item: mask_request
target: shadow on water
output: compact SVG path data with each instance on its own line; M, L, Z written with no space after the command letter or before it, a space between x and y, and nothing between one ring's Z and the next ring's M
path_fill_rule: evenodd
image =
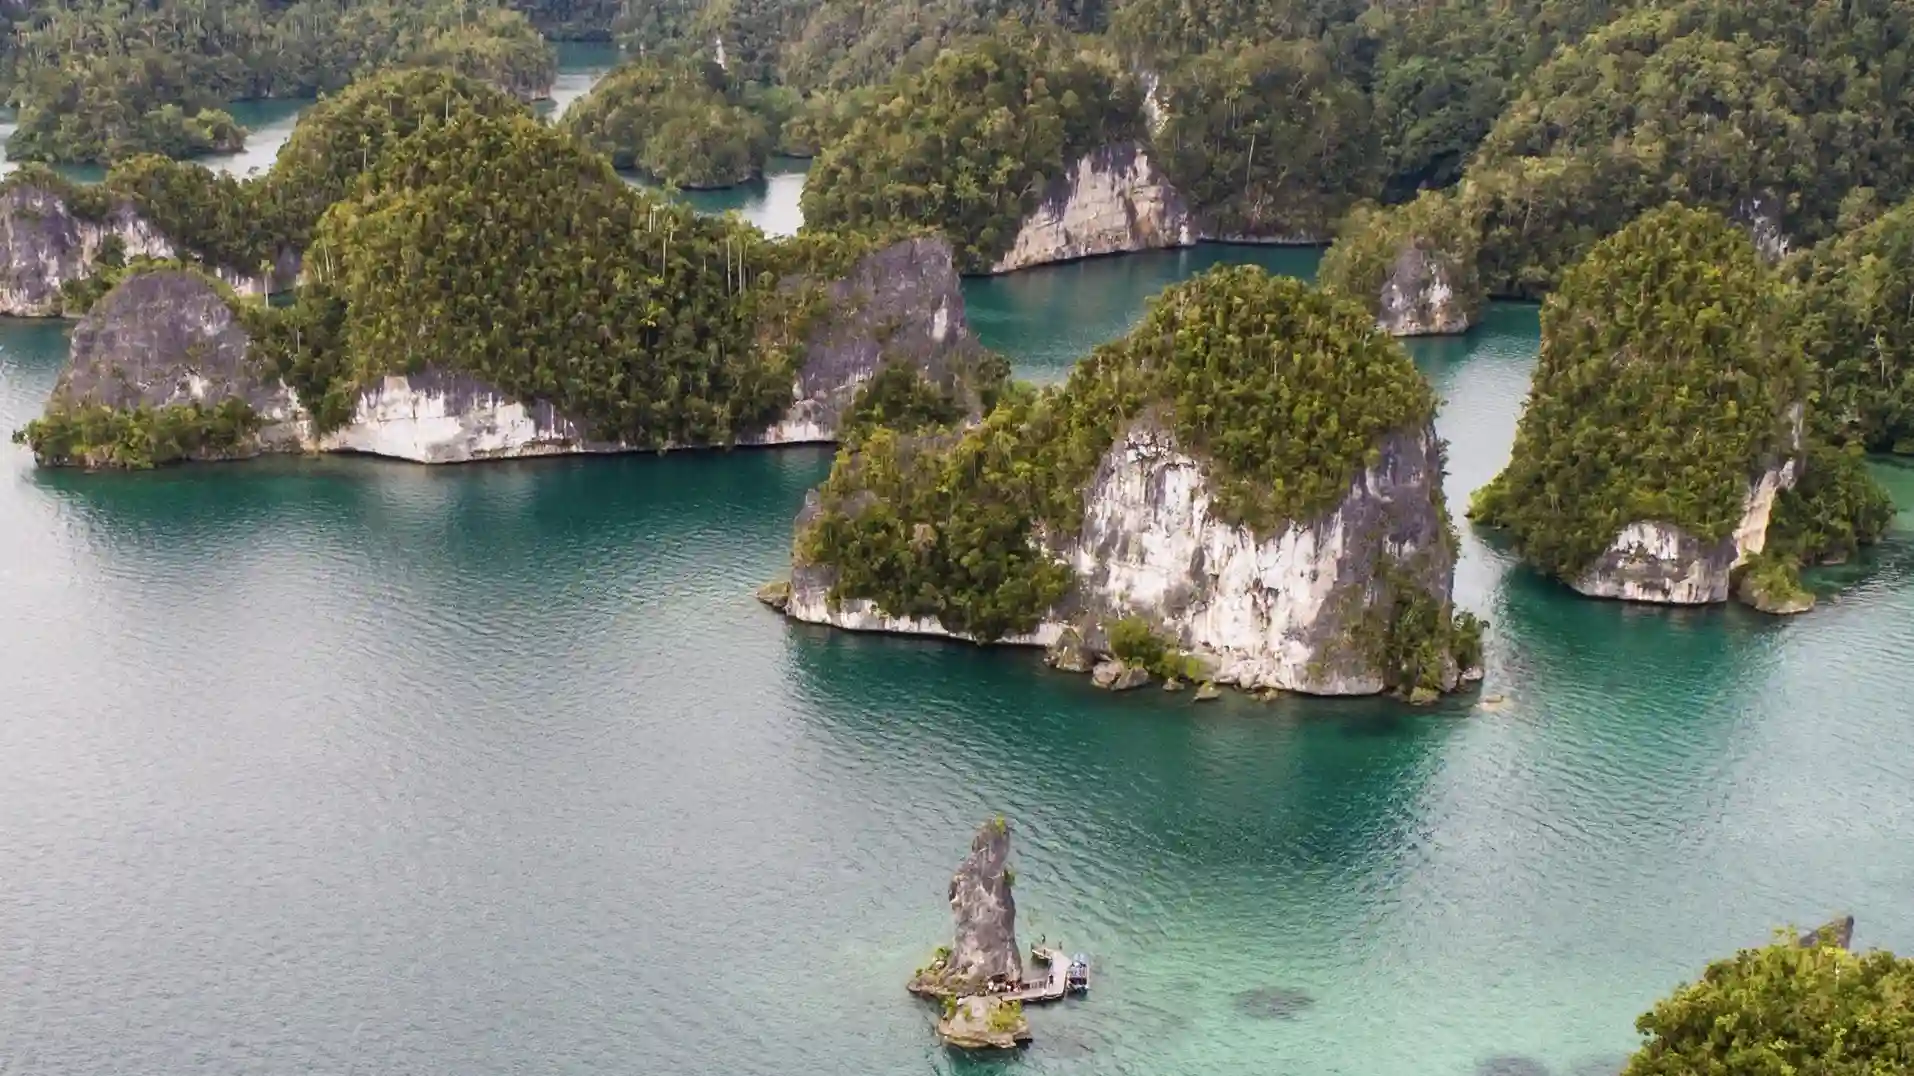
M1296 1017L1316 1004L1316 998L1306 991L1280 986L1272 986L1241 991L1233 995L1237 1010L1245 1015L1262 1019L1290 1019Z

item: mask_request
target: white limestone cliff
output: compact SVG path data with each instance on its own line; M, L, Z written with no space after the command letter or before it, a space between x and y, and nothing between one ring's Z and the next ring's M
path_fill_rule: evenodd
M1193 245L1199 237L1185 200L1143 147L1127 143L1104 147L1083 156L1063 175L1052 182L1037 210L1023 220L1011 247L990 269L995 273L1107 254Z
M1570 585L1578 592L1588 596L1661 604L1700 605L1726 602L1731 595L1733 571L1764 550L1773 505L1781 490L1794 487L1800 465L1792 458L1769 465L1749 483L1742 518L1732 533L1718 542L1705 542L1676 525L1653 521L1638 521L1625 526L1612 544Z
M1109 449L1086 493L1081 531L1072 541L1046 551L1072 568L1078 581L1073 594L1031 633L997 640L1004 645L1050 646L1081 623L1140 615L1207 664L1215 681L1248 689L1272 688L1322 695L1365 695L1385 690L1383 679L1357 645L1353 631L1385 596L1378 584L1379 564L1386 559L1447 604L1455 558L1435 498L1441 495L1439 443L1431 427L1393 433L1382 442L1379 464L1356 475L1339 506L1319 518L1264 537L1217 517L1204 463L1181 451L1164 430L1139 422ZM867 600L830 601L833 575L827 568L795 563L783 611L794 619L861 631L948 636L936 619L887 616ZM814 493L798 523L800 530L819 508ZM1479 671L1457 669L1446 684L1479 677Z
M92 277L109 242L116 240L124 258L173 259L182 255L176 244L126 202L114 206L99 220L75 215L57 192L29 183L16 183L0 194L0 315L23 317L55 317L62 313L62 289L67 283ZM297 276L297 258L288 256L270 274L219 267L208 268L242 297L259 297Z
M1398 337L1461 334L1471 326L1472 313L1458 295L1445 261L1412 242L1399 252L1382 284L1378 308L1378 325L1384 331Z

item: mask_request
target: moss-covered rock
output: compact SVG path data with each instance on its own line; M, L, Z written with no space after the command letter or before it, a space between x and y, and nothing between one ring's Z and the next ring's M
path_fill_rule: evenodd
M1397 337L1454 334L1466 331L1479 313L1484 296L1476 266L1477 222L1460 210L1453 195L1429 192L1407 205L1390 209L1360 208L1349 214L1320 266L1318 277L1323 286L1347 295L1372 309L1382 330Z
M1542 351L1509 466L1477 495L1470 514L1480 522L1505 529L1527 560L1586 594L1652 602L1701 605L1728 599L1734 571L1764 551L1780 504L1802 476L1808 446L1804 432L1808 377L1791 327L1787 296L1745 232L1714 212L1670 206L1651 212L1595 246L1544 305ZM1765 572L1756 574L1748 592L1778 606L1796 597ZM1790 527L1803 532L1822 524L1805 518Z
M181 460L231 459L300 447L304 417L290 391L263 367L231 292L209 276L181 267L134 271L96 304L74 329L69 360L42 416L16 435L46 465L143 468Z

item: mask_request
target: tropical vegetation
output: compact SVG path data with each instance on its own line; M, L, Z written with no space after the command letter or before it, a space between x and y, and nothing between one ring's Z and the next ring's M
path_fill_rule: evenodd
M1377 154L1367 99L1355 84L1334 72L1330 61L1314 42L1280 40L1235 51L1208 53L1177 65L1162 77L1155 90L1166 118L1153 137L1176 188L1199 209L1207 235L1280 238L1307 241L1324 239L1355 199L1377 192Z
M1710 965L1697 981L1683 985L1636 1021L1645 1041L1623 1071L1623 1076L1691 1076L1703 1073L1787 1073L1796 1076L1870 1076L1907 1070L1914 1062L1914 962L1882 950L1857 954L1833 944L1800 944L1791 938L1779 938L1769 947L1746 950Z
M195 403L126 409L95 405L53 408L12 435L15 443L29 445L38 461L46 465L97 468L147 469L185 459L216 459L241 453L248 448L262 421L244 400L230 397L210 407Z
M813 166L802 199L807 227L862 230L924 223L940 228L950 237L964 272L986 271L1012 246L1020 221L1040 203L1050 180L1061 175L1087 150L1142 134L1141 96L1133 80L1049 37L1006 27L1001 33L943 53L922 73L901 79L888 88L890 99L857 119L845 135L824 149Z
M1817 247L1798 260L1795 269L1801 281L1801 313L1806 351L1815 369L1818 429L1827 437L1842 442L1853 442L1869 450L1914 454L1914 199Z
M1789 296L1745 232L1714 211L1671 205L1646 214L1606 239L1570 270L1542 308L1542 349L1509 466L1477 494L1470 512L1477 521L1506 530L1526 558L1549 573L1574 579L1633 521L1670 524L1707 543L1726 539L1742 520L1752 479L1793 459L1802 470L1801 485L1777 499L1768 556L1786 568L1878 538L1886 522L1885 501L1851 453L1803 444L1811 380L1791 320Z

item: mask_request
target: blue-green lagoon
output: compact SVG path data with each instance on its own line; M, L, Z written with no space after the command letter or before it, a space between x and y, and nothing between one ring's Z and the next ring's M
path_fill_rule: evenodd
M437 469L340 457L192 467L133 475L35 471L24 448L0 447L0 1055L18 1072L792 1074L1020 1071L1047 1076L1612 1074L1634 1042L1632 1018L1678 981L1778 924L1852 910L1862 943L1914 951L1906 896L1914 887L1914 514L1813 613L1782 623L1736 609L1673 612L1578 600L1466 534L1458 597L1492 621L1486 692L1417 711L1386 700L1189 703L1154 691L1113 698L1025 653L843 634L786 623L751 601L752 588L785 568L792 516L829 457L811 449L530 461ZM1032 1014L1037 1043L1014 1060L948 1056L901 984L949 929L943 889L978 820L1001 811L1014 821L1021 931L1092 953L1098 974L1089 999ZM1055 379L1077 353L1125 328L1159 285L1226 256L1308 271L1298 251L1207 247L1034 271L967 285L973 323L1029 377ZM1442 398L1455 509L1506 460L1537 342L1535 309L1507 305L1468 338L1414 346ZM63 360L58 325L0 325L0 426L15 428L38 410ZM1914 506L1914 470L1884 468L1902 506Z

